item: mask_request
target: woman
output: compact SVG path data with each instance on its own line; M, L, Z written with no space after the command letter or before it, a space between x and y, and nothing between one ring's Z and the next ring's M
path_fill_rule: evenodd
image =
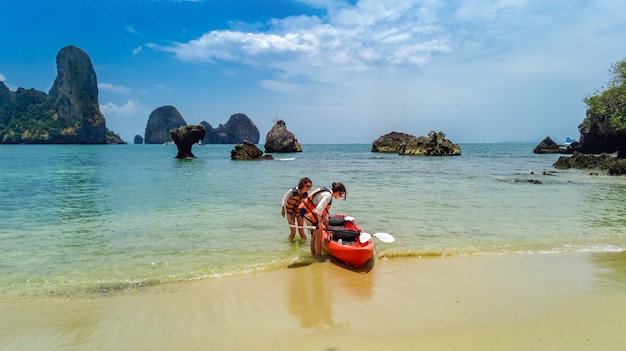
M308 224L315 227L310 243L312 255L321 256L322 244L322 228L328 225L329 213L333 198L337 199L343 197L345 202L347 195L346 187L341 182L333 182L330 190L326 188L319 188L309 194L302 202L300 206L304 218Z
M298 230L302 240L306 240L306 235L304 232L303 224L303 219L299 214L299 206L302 200L307 197L307 192L312 188L312 182L307 176L299 180L297 188L296 186L288 190L283 197L281 214L284 219L287 215L287 220L290 226L289 240L293 240L295 236L295 226L297 221Z

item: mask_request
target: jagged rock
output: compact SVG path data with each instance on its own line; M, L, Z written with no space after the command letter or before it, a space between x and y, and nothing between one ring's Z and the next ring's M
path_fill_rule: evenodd
M438 156L456 156L461 155L461 150L458 144L455 144L445 138L445 134L441 131L437 133L433 131L429 131L428 137L421 136L406 143L399 152L400 155Z
M286 127L286 123L282 120L278 120L266 135L265 152L291 153L292 152L303 152L300 144L292 132L288 131Z
M106 144L126 144L128 143L122 140L120 135L116 133L115 133L107 128L105 128L105 138Z
M231 160L269 160L273 159L273 155L263 155L263 152L254 144L244 139L243 144L237 144L231 152Z
M59 118L65 122L67 134L63 137L67 143L105 144L106 140L105 120L99 109L97 79L89 56L80 48L73 46L68 46L61 49L57 55L56 60L58 74L49 92L50 97L54 100Z
M578 127L580 134L579 142L572 143L563 153L571 154L578 152L586 154L617 153L617 158L626 158L626 130L622 129L617 129L610 124L610 119L605 116L595 114L588 109L584 120Z
M572 154L580 151L576 151L576 150L580 150L580 146L581 146L580 142L576 141L574 141L563 150L562 148L561 153L566 154Z
M533 152L539 154L546 154L561 153L561 149L559 145L555 142L548 136L534 148Z
M398 132L393 131L378 138L373 142L371 152L396 153L400 152L400 151L405 144L416 137L412 135L404 133Z
M608 171L609 175L622 175L626 174L626 159L620 158L616 158L614 163L613 164L609 166Z
M171 137L178 149L178 153L176 158L180 158L185 159L195 158L192 152L192 148L193 144L197 143L203 139L205 135L205 130L204 126L200 125L189 125L187 126L182 126L170 131Z
M598 169L607 170L616 163L616 158L606 153L598 155L588 155L578 152L574 152L572 156L562 156L552 165L558 169L567 169L571 168L582 169Z
M558 169L567 169L571 168L597 170L606 170L609 175L622 175L626 174L626 159L618 158L605 153L597 155L589 155L578 152L574 152L572 156L562 156L555 162L553 166Z
M220 124L217 128L213 128L209 123L202 121L201 124L206 128L206 134L202 142L204 144L236 144L247 140L255 144L259 142L260 133L253 121L246 115L242 113L232 114L225 125Z
M430 131L427 137L423 136L417 137L404 133L396 132L392 132L382 136L375 140L372 145L372 152L396 152L400 155L440 156L455 156L461 154L461 150L459 145L453 143L445 138L445 133Z
M177 109L173 106L162 106L156 109L150 114L145 131L145 138L144 140L145 144L163 144L172 141L170 131L179 127L188 125L187 124Z
M543 184L542 181L541 181L537 179L515 179L514 182L517 183L522 183L539 184Z
M143 144L144 142L144 138L139 135L135 135L134 140L134 144Z

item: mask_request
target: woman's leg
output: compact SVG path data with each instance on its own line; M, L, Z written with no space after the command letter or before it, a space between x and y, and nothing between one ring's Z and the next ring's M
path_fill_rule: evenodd
M287 213L286 215L288 223L289 223L290 227L289 226L290 229L289 240L293 240L295 236L296 230L296 228L292 226L295 225L296 221L295 217L293 214Z
M311 230L310 251L311 250L312 255L315 255L315 230ZM312 225L312 224L305 216L304 221L307 226L311 227Z
M315 230L314 230L311 236L310 244L310 248L312 255L315 255L315 243L316 241Z
M297 219L298 226L301 228L298 228L299 233L302 240L306 240L307 237L304 231L303 225L304 227L304 221L302 217L298 216Z
M322 234L321 229L316 229L314 232L313 236L315 239L315 246L314 248L316 257L317 256L321 256L322 246L322 237L321 239Z

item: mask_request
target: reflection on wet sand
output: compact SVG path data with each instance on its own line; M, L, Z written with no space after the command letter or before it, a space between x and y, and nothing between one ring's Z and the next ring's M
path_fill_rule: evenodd
M326 278L323 270L318 267L312 267L312 269L303 273L304 276L297 276L293 274L289 276L288 297L288 311L297 318L303 328L307 328L336 325L332 319L332 296L326 286Z
M626 286L626 251L622 251L620 252L611 252L595 253L590 255L590 259L599 269L596 275L596 277L600 286Z
M320 264L316 263L310 270L303 271L304 276L290 275L287 294L288 298L288 311L298 319L303 328L328 327L343 326L349 324L350 320L340 321L335 320L342 318L333 313L333 306L347 299L363 301L371 298L374 284L374 276L371 272L367 274L359 274L341 267L331 265L327 262Z

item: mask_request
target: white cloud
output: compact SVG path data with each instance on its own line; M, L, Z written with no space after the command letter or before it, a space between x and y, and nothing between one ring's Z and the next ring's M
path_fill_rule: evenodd
M100 109L103 114L108 118L110 117L114 119L125 119L134 118L140 115L143 119L147 108L144 107L135 100L129 100L123 105L119 106L115 104L111 103L100 105Z
M115 85L107 83L98 83L98 87L100 90L104 90L109 92L126 95L131 93L131 89L127 87L120 85Z
M100 105L100 109L106 120L106 124L109 129L119 134L123 140L132 142L134 136L138 134L143 134L145 129L148 117L151 111L136 100L129 100L121 106L111 102Z
M313 74L319 68L349 70L365 70L380 66L405 65L420 65L429 61L433 54L452 51L449 35L433 22L431 12L421 1L404 1L382 2L375 0L364 0L351 7L344 3L328 9L330 14L325 20L312 16L296 16L270 21L271 29L264 32L248 32L232 30L213 30L189 42L164 45L150 43L145 46L155 50L170 52L183 61L209 62L228 61L258 66L276 68L292 74ZM309 2L307 3L331 6L325 2Z
M130 25L129 25L125 27L125 30L130 33L133 34L137 35L138 33L135 29L135 28Z
M133 49L132 54L133 56L137 55L142 52L143 48L143 45L139 46L137 48Z
M4 82L5 80L5 76L1 74L0 75L0 82Z
M279 81L275 80L262 80L260 83L261 86L266 89L278 92L285 93L293 92L301 89L300 85L296 84Z
M610 1L590 4L576 4L535 0L471 0L459 2L444 2L433 0L361 0L352 5L344 1L316 0L300 0L308 5L328 10L325 17L299 15L268 21L264 31L214 30L190 41L164 45L155 43L145 44L150 49L172 53L181 61L215 63L223 61L274 69L284 72L283 79L290 76L318 77L325 74L335 75L342 71L364 71L388 67L422 67L438 57L444 57L462 64L464 60L490 62L522 59L520 52L537 57L536 51L541 51L545 57L558 55L559 46L576 47L575 40L587 40L596 33L609 28L620 31L623 16L606 17ZM601 18L611 18L612 22L597 22Z

